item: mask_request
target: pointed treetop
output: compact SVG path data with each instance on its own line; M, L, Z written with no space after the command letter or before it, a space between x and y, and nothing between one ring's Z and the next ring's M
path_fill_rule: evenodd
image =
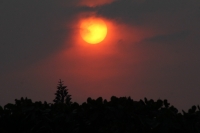
M60 79L58 83L57 90L55 94L56 97L55 98L53 101L55 102L53 103L62 103L69 104L70 106L71 102L71 95L68 95L68 89L65 89L68 87L63 85L63 81Z

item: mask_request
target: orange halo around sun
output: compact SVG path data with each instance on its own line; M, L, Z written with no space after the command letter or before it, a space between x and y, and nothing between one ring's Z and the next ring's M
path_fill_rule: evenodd
M96 44L102 42L105 38L107 34L107 27L105 23L102 19L98 18L89 18L82 20L80 26L80 33L83 40L90 44Z

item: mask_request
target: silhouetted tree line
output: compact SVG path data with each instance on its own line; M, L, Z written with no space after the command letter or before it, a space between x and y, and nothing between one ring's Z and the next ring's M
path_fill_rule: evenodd
M71 95L68 95L68 91L60 79L55 96L54 102L53 104L45 102L32 102L32 100L27 98L16 99L14 104L8 104L3 107L0 106L0 133L71 133L196 133L200 132L200 107L193 106L187 111L183 111L180 114L177 109L173 106L169 104L167 100L160 100L155 101L151 99L143 98L145 100L135 101L129 97L120 97L120 98L113 96L111 97L110 101L105 100L100 97L96 99L88 98L86 102L79 104L75 102L71 102Z

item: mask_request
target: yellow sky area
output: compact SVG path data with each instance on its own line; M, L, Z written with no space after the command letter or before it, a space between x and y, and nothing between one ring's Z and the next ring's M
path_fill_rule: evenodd
M73 47L87 47L85 48L90 47L97 47L101 49L101 47L106 47L110 44L115 42L115 40L111 38L115 38L113 37L116 36L113 31L115 31L115 30L114 26L112 22L103 18L99 18L97 19L102 19L105 23L107 27L107 34L104 40L101 42L97 44L95 45L97 46L90 46L90 44L83 40L82 36L81 38L81 33L80 31L82 30L80 26L81 26L82 22L83 22L88 19L88 18L81 18L81 17L77 19L76 23L74 23L74 29L72 34L71 32L71 38L73 43ZM69 40L66 40L66 44L68 41ZM89 17L89 18L93 18L94 17Z
M87 42L91 44L97 44L103 41L105 38L107 34L107 27L104 21L101 19L89 18L91 19L86 19L81 22L80 29L80 33L82 38Z

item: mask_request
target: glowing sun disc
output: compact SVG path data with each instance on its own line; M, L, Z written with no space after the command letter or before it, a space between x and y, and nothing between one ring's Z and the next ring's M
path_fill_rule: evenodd
M105 23L102 19L96 18L87 18L89 19L84 19L81 23L80 28L80 32L81 36L85 42L86 41L88 43L92 44L96 44L102 42L105 38L107 34L107 27Z

